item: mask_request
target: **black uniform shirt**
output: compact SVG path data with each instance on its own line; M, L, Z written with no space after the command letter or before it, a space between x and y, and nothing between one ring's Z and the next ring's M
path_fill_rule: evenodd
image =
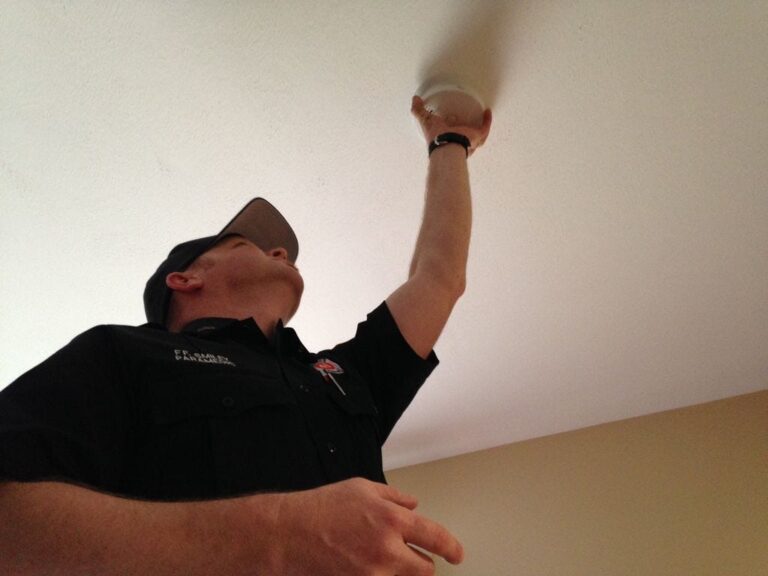
M197 319L177 335L153 324L137 327L106 325L92 328L0 392L0 479L21 481L48 480L68 481L127 496L157 500L215 498L257 491L306 489L356 476L382 482L381 445L438 361L434 353L424 361L408 346L384 302L359 324L354 339L317 354L308 353L292 329L279 325L270 343L253 320Z

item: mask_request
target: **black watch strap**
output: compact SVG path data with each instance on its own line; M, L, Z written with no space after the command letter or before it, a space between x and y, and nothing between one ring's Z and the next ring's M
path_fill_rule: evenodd
M468 158L468 150L470 146L470 140L462 134L449 132L438 135L429 145L429 155L431 156L432 152L439 147L451 143L456 143L463 146Z

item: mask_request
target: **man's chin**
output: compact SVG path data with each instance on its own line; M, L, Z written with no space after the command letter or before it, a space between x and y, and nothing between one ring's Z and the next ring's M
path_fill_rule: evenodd
M295 288L297 301L298 301L300 301L303 294L304 288L304 282L303 277L299 274L297 269L295 276L294 287ZM298 308L298 302L297 303Z
M299 282L293 285L293 304L292 308L288 317L285 321L286 322L295 315L300 305L301 300L303 293L304 286L303 281L299 275Z

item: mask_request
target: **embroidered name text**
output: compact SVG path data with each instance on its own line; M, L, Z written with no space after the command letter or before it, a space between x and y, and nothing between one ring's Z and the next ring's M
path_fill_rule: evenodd
M183 361L197 362L211 364L219 364L223 365L236 366L236 364L234 363L225 356L198 352L191 352L181 349L175 349L174 351L176 360Z

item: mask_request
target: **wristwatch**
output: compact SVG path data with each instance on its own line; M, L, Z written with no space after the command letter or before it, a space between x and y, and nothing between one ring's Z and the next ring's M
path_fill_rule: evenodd
M468 158L468 150L470 146L470 140L465 136L461 134L448 132L439 135L430 143L428 151L430 156L433 151L439 147L451 143L456 143L463 146Z

